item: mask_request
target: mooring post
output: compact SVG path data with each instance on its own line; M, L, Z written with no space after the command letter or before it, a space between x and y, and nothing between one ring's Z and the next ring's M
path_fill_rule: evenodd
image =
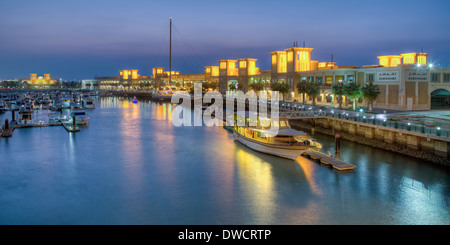
M15 111L16 110L12 109L12 121L15 121Z
M9 121L6 117L5 122L5 130L7 130L8 132L9 128Z
M335 137L335 158L338 158L339 160L340 156L340 138L341 138L339 134L336 134Z
M316 122L314 117L312 120L311 134L314 135L315 130L315 126Z
M76 117L74 114L73 119L73 130L77 129L76 128Z

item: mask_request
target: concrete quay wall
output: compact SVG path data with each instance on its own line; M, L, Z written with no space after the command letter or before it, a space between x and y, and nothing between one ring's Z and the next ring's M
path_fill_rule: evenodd
M324 133L333 136L338 134L344 139L386 150L406 155L444 166L450 167L450 139L448 138L431 135L376 125L330 117L311 119L295 119L289 120L292 127L300 130L305 129L310 130L314 129L314 132Z

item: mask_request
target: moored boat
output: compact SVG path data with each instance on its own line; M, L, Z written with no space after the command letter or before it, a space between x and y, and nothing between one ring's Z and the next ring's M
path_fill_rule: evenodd
M165 91L163 92L156 92L152 94L152 100L161 101L171 101L171 100L173 93L172 91Z
M265 116L260 115L259 117L255 114L248 116L248 113L239 112L235 115L236 119L234 125L234 129L233 133L236 140L250 148L257 151L281 157L294 160L304 152L309 149L316 149L321 147L319 143L318 143L305 132L292 129L289 125L288 120L284 118L280 118L277 120L273 120ZM270 126L278 127L278 130L274 131L270 130ZM268 126L261 126L263 125L270 125ZM262 121L266 121L263 124Z
M71 119L73 123L73 119L75 116L76 124L79 125L85 125L87 124L89 120L89 116L88 115L84 110L79 109L75 109L71 112L71 116L70 121Z
M62 109L67 109L72 107L75 103L73 99L74 98L68 97L64 97L60 99L60 104Z
M1 99L0 101L0 114L4 113L6 111L5 104Z
M34 125L33 116L33 111L31 107L31 105L24 105L19 109L19 113L17 121L17 125L23 127L33 126Z
M134 97L132 101L132 103L138 103L138 101L136 97Z
M94 100L92 98L88 97L83 99L83 104L85 109L95 109L95 107Z
M49 125L57 125L61 123L60 121L61 117L60 119L60 113L50 113L48 116L48 121Z

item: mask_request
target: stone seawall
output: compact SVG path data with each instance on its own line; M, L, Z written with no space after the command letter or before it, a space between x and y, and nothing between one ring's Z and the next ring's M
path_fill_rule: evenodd
M444 166L450 167L449 153L450 145L448 141L439 139L439 137L435 137L402 130L388 128L375 125L333 118L320 118L316 119L301 119L289 120L292 128L302 130L300 129L312 130L314 124L314 132L317 132L333 136L339 134L342 139L348 140L362 144L393 152L417 158L425 161Z

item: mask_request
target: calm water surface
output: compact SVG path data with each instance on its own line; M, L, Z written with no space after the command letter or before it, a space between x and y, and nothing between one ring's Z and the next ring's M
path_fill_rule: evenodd
M450 190L450 171L418 160L346 141L341 142L341 158L358 166L354 172L342 173L301 157L293 161L256 152L234 141L231 133L219 127L174 127L171 122L172 105L147 102L132 104L131 100L109 97L96 100L97 109L88 111L90 118L89 126L83 127L79 133L71 134L61 127L31 128L17 129L12 138L0 138L0 224L450 224L449 202ZM334 138L322 135L314 135L324 146L323 151L334 151ZM42 120L47 120L48 111L37 111L36 116ZM12 114L8 112L0 116L2 122Z

